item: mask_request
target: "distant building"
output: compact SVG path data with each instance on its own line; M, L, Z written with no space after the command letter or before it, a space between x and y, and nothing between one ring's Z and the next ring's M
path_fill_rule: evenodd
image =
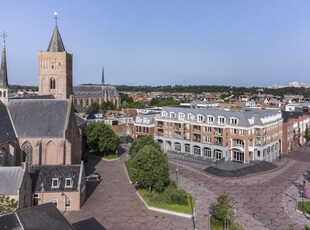
M134 129L133 138L136 139L137 139L142 136L150 136L154 137L155 121L154 117L155 119L156 114L138 114L136 117L134 125Z
M101 104L104 102L110 102L117 107L119 107L121 102L120 98L119 93L114 86L104 84L104 70L102 70L102 80L101 84L85 84L73 87L74 95L74 99L75 105L85 108L96 102L96 103Z

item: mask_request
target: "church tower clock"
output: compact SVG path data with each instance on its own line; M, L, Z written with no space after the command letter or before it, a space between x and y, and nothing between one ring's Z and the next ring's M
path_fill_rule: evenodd
M57 22L57 15L55 12L55 19L56 23L47 51L39 51L39 95L53 95L57 99L67 99L73 94L72 89L72 55L66 52L61 36L58 29Z

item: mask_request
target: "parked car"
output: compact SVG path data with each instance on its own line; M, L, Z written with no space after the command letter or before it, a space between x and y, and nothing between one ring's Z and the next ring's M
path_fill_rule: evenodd
M86 175L86 179L87 181L94 180L100 180L101 178L101 176L96 172L92 172L94 173L90 173L87 177Z

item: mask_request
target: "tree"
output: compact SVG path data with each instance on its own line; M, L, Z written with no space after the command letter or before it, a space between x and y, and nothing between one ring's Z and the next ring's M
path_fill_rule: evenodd
M151 145L156 146L160 151L160 147L159 144L155 142L153 138L150 136L145 136L138 138L132 145L130 149L129 154L131 157L131 159L134 159L138 152L146 145Z
M305 133L303 137L305 138L306 142L307 146L310 141L310 134L308 126L305 131Z
M87 126L85 132L87 143L90 148L95 152L100 154L101 155L107 155L111 153L115 153L120 143L120 139L119 138L108 125L101 123L92 123Z
M17 208L17 206L18 202L14 199L10 199L10 197L5 195L0 195L0 214L3 214L11 212L16 210Z
M100 107L99 103L95 102L93 103L87 108L86 113L97 112L99 111Z
M108 110L115 110L116 108L116 107L112 102L108 101L109 102L103 102L100 106L100 108L103 112L104 113Z
M226 220L230 222L233 222L235 214L233 205L231 203L231 199L228 193L221 193L217 198L217 202L215 206L216 212L215 216L214 217L219 220L224 221Z
M132 176L133 180L139 184L143 188L148 189L150 193L154 190L158 192L162 192L169 183L170 179L169 178L169 171L168 160L165 154L158 147L151 145L145 145L138 153L132 161Z

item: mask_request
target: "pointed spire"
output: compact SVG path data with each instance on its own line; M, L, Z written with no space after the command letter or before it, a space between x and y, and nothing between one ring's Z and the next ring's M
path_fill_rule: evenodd
M0 88L8 88L7 72L6 55L5 39L7 36L4 31L2 35L1 35L3 38L3 43L2 58L1 62L0 77Z
M102 83L101 81L102 85L106 84L104 82L104 68L102 66Z
M57 14L55 11L54 15L55 21L55 28L51 39L47 50L49 52L61 52L65 51L65 48L63 43L62 40L60 33L58 29L57 22Z

